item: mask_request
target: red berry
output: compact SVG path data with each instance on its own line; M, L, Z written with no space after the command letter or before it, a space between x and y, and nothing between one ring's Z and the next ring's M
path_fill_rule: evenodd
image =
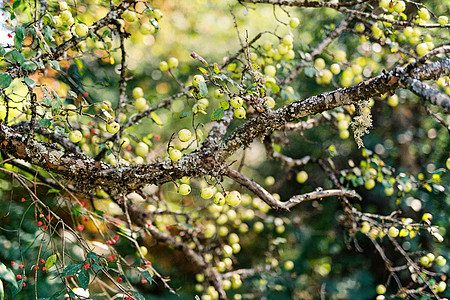
M84 93L83 94L83 95L85 98L88 97L89 94L86 92Z
M40 262L40 264L45 264L45 260L43 259L41 259Z
M117 279L118 282L121 282L122 280L121 276L120 278L119 276Z
M25 202L25 198L21 198L21 202Z
M11 261L11 264L12 266L16 264L15 263L14 261Z
M141 280L142 285L143 284L146 284L148 282L145 278Z
M63 67L66 71L67 70L69 69L69 65L67 65Z
M109 245L111 245L111 243L112 245L111 240L107 240L106 244L107 243Z
M42 227L44 231L45 230L47 229L47 225L45 225Z
M121 237L118 235L116 235L114 238L115 242L116 241Z
M21 263L19 266L19 269L23 269L24 267Z
M151 261L146 261L146 265L150 266L151 265L152 265Z
M130 146L129 144L126 148L126 150L130 151L132 148L131 144Z
M115 258L115 255L112 255L108 257L108 260L111 261L115 260L116 256Z
M39 270L39 266L34 266L34 270Z
M22 279L22 275L18 274L17 276L16 274L16 277L18 280Z
M12 38L12 36L9 32L8 34L8 37L11 38Z
M44 265L42 268L42 271L47 271L46 267Z
M84 225L80 225L78 226L77 227L78 232L79 231L83 231L84 229Z
M87 270L90 268L90 264L87 264L82 267Z
M38 221L37 224L38 226L42 226L43 225L42 221Z
M24 283L23 281L22 286L25 287L26 285L25 281Z
M160 135L155 135L155 140L158 141L162 138L161 137Z
M166 225L165 227L167 231L168 230L170 229L170 225Z
M50 220L50 215L47 215L46 218L48 220Z

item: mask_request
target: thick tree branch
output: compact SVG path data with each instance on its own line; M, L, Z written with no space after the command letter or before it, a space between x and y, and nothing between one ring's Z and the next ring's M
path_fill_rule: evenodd
M433 88L427 84L416 79L411 77L406 77L401 80L401 84L411 91L429 101L433 104L443 107L445 112L450 112L450 97L445 94L438 91Z

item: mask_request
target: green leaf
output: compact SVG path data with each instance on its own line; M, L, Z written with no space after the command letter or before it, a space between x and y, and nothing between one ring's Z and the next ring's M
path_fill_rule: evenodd
M98 255L94 252L93 253L92 251L88 253L87 256L88 259L92 259L94 260L98 259Z
M40 126L43 127L47 128L51 126L52 125L52 121L49 119L41 119L40 122Z
M80 70L82 69L84 65L83 64L83 63L80 59L76 58L74 58L74 62L78 67Z
M17 280L16 286L13 286L11 290L11 291L13 298L16 295L22 290L23 286L23 279L22 279L18 281Z
M74 92L70 90L69 92L68 90L68 96L75 98L77 98L77 94Z
M223 108L219 108L215 110L214 111L211 116L211 119L212 121L216 121L221 120L224 114L224 110Z
M37 69L37 65L33 62L29 60L25 60L27 61L24 61L21 65L23 68L29 71L35 71Z
M274 151L275 151L279 153L281 153L281 145L279 144L274 143L273 146Z
M58 70L60 70L60 66L58 62L55 60L49 60L49 63L53 69Z
M12 81L12 77L7 73L3 73L1 74L0 75L0 86L4 89L8 87L11 83Z
M198 70L204 74L208 75L209 73L207 70L201 67L199 67Z
M18 8L22 2L21 0L16 0L15 2L14 0L13 7L14 10Z
M133 295L134 298L138 300L146 300L146 299L143 295L136 291L130 291Z
M23 63L24 59L23 55L19 52L17 50L13 50L12 52L11 50L11 53L13 61L20 64Z
M179 118L181 119L186 117L189 116L189 112L188 111L183 113L182 113Z
M49 256L46 261L45 266L47 270L51 268L55 263L57 259L57 255L56 254L52 254L54 255ZM58 192L59 192L59 190L53 189L50 190L54 190Z
M205 82L199 82L198 85L198 93L200 97L205 97L207 95L208 91L208 90L207 86Z
M44 35L45 39L49 41L53 40L52 39L52 30L50 26L46 25L43 27Z
M2 263L0 261L0 279L2 279L10 283L17 289L18 287L16 279L14 273Z
M141 268L138 268L139 271L142 277L146 279L150 284L155 281L149 271Z
M221 72L219 67L216 62L215 64L214 62L213 68L215 73L218 74Z
M35 83L34 80L31 79L27 77L25 77L24 80L25 84L30 87L33 88L35 87Z
M99 270L103 269L103 266L95 264L94 265L93 264L91 268L95 271L94 272L100 271Z
M264 84L268 87L276 94L280 91L280 89L277 84L276 84L271 81L268 81Z
M3 46L0 46L0 56L4 57L2 56L4 56L6 52Z
M309 68L305 68L304 71L305 75L310 78L314 77L316 73L317 72L315 68L307 67Z
M68 266L67 266L62 273L61 278L72 276L78 273L81 268L81 264L72 264Z
M100 259L98 255L99 254L97 254L94 252L90 252L87 254L87 258L90 259L91 259L96 263L98 263Z
M86 290L89 284L90 279L89 274L89 272L85 269L83 267L78 275L78 280L80 284L81 287Z

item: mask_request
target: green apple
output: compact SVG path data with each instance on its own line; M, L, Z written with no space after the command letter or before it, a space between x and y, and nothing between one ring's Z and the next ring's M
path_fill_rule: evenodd
M74 130L69 133L69 138L73 143L77 143L81 141L83 137L82 133L78 130Z
M424 56L427 52L428 54L429 49L427 43L421 43L416 46L416 51L419 56Z
M186 195L190 194L191 190L191 187L187 184L181 184L179 187L178 192L182 195Z
M170 57L168 61L168 64L169 68L173 69L177 68L178 64L179 64L178 59L174 57Z
M298 18L294 17L295 18L291 18L289 22L289 26L292 28L295 28L299 26L300 22Z
M266 103L268 107L272 109L274 108L276 104L275 100L271 97L270 96L266 96L264 99L266 100Z
M182 129L178 132L178 136L180 140L180 141L185 142L189 141L191 139L192 135L191 131L187 129Z
M86 36L88 34L89 30L87 25L79 23L75 27L75 32L77 36L82 37Z
M287 260L284 264L284 269L288 271L292 270L294 267L294 262L290 260Z
M341 70L339 64L334 63L334 65L333 63L330 67L331 72L334 74L339 74Z
M389 235L393 237L397 237L399 234L399 229L396 229L398 228L391 226L393 227L390 227L388 231Z
M194 87L198 87L199 83L200 82L204 82L205 80L203 76L201 75L195 75L192 80L192 83Z
M70 20L71 17L72 19L72 15L70 11L69 10L65 10L60 13L60 17L63 23L65 23Z
M209 238L213 237L216 232L216 226L214 224L208 223L205 227L204 232L204 236L209 239Z
M234 110L234 114L238 119L242 119L245 118L246 114L246 112L244 108L243 107L239 107Z
M292 45L293 43L293 38L292 36L288 34L289 35L285 35L282 39L282 43L286 45Z
M380 284L376 287L376 290L377 294L385 294L386 292L386 287L384 285Z
M233 97L230 101L230 105L234 108L238 108L242 106L243 104L243 99L241 97L237 96Z
M147 144L143 142L139 142L136 147L135 149L135 153L139 156L144 156L148 153L149 149L148 145Z
M225 197L225 200L229 205L234 206L238 205L239 204L241 200L241 196L239 192L237 191L230 191L232 192L228 192Z
M439 16L438 18L438 22L441 26L445 26L448 22L448 17L446 16Z
M440 266L444 266L446 263L446 259L442 256L438 256L436 259L436 263Z
M145 98L141 97L139 98L137 98L134 103L136 109L140 111L142 111L146 109L147 105L147 100Z
M201 191L201 197L204 199L208 199L212 198L215 194L216 192L216 188L213 186L207 186L209 187L202 188Z
M224 195L220 192L217 192L214 196L213 200L214 204L219 205L217 206L222 206L226 203Z
M144 96L144 92L142 88L141 87L137 87L133 89L132 94L133 98L136 99L140 98Z
M314 62L314 66L318 69L323 69L326 65L326 64L323 58L317 58Z
M239 243L239 236L235 233L231 233L228 238L229 243L232 244Z
M406 5L404 1L399 1L397 2L396 2L394 6L394 10L399 13L403 12L406 8Z
M264 70L264 74L269 75L267 76L274 77L276 74L276 70L275 66L271 65L267 65Z
M159 69L163 72L168 70L169 68L169 66L167 62L165 61L161 61L159 64Z
M365 185L364 185L367 190L370 190L375 187L375 181L372 179L368 179L367 181L366 179Z
M173 161L177 161L181 159L182 155L181 151L177 149L171 149L169 152L169 158Z
M114 134L118 132L120 129L120 124L114 121L115 122L108 123L106 126L106 130L110 133Z
M306 182L306 181L308 178L308 173L305 171L301 171L297 173L296 178L297 182L302 183Z
M371 228L369 223L366 221L365 220L362 224L361 229L360 227L360 232L364 234L365 234L369 232Z

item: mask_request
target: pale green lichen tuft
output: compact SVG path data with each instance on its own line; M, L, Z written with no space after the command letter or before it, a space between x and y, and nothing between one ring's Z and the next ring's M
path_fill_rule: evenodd
M369 133L369 128L372 127L372 121L371 108L366 105L360 105L357 109L358 115L354 117L351 123L350 124L352 129L354 133L354 138L358 146L358 148L364 147L364 144L361 137L368 133Z

